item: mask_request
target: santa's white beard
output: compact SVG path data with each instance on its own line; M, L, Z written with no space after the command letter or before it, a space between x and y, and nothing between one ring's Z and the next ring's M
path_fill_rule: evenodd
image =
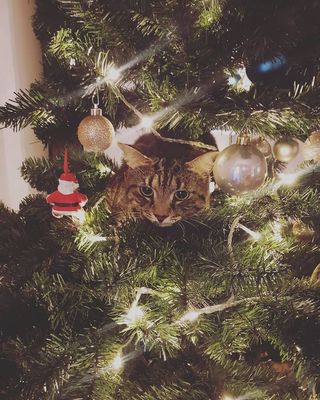
M65 181L63 181L59 180L58 191L62 194L66 195L74 193L74 192L78 187L78 185L73 182Z

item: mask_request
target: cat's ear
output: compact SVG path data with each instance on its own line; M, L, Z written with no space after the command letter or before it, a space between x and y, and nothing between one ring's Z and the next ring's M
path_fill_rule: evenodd
M197 157L190 161L186 162L185 166L190 170L201 175L204 174L211 174L215 160L219 153L217 150L217 152L213 151L209 151Z
M126 163L130 168L138 168L143 166L147 166L151 165L153 161L149 158L133 147L127 144L122 143L118 143L119 148L123 151L125 164Z

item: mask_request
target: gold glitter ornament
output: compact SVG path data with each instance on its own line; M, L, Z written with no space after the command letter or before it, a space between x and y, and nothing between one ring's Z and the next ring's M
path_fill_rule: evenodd
M238 195L252 191L256 189L262 185L265 179L267 168L267 164L264 156L254 145L250 144L250 140L248 136L240 136L237 141L237 143L225 148L218 156L214 164L213 172L215 180L220 189L227 193L234 195Z
M114 128L111 122L107 118L102 115L102 110L98 106L98 104L94 104L94 106L91 110L91 115L84 118L80 123L78 127L77 133L79 141L83 146L85 151L99 152L103 152L111 145L114 134Z
M299 150L299 146L298 142L293 139L288 137L284 137L276 141L273 148L274 155L277 160L283 162L288 162L294 159L298 154Z
M303 152L304 160L311 161L311 160L319 162L320 160L320 130L312 133L309 137L304 144L303 148Z

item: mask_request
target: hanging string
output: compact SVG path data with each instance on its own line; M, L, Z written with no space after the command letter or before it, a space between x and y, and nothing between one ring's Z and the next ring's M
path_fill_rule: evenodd
M68 153L67 146L65 146L64 149L64 172L65 174L69 173L68 160Z

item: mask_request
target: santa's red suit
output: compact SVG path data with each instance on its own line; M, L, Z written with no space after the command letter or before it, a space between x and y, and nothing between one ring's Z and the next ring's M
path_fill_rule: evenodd
M79 184L78 186L77 178L73 174L69 172L65 172L60 176L58 190L52 193L47 196L46 201L52 205L52 215L57 218L60 218L65 215L77 216L80 211L84 206L88 200L87 196L77 191Z

